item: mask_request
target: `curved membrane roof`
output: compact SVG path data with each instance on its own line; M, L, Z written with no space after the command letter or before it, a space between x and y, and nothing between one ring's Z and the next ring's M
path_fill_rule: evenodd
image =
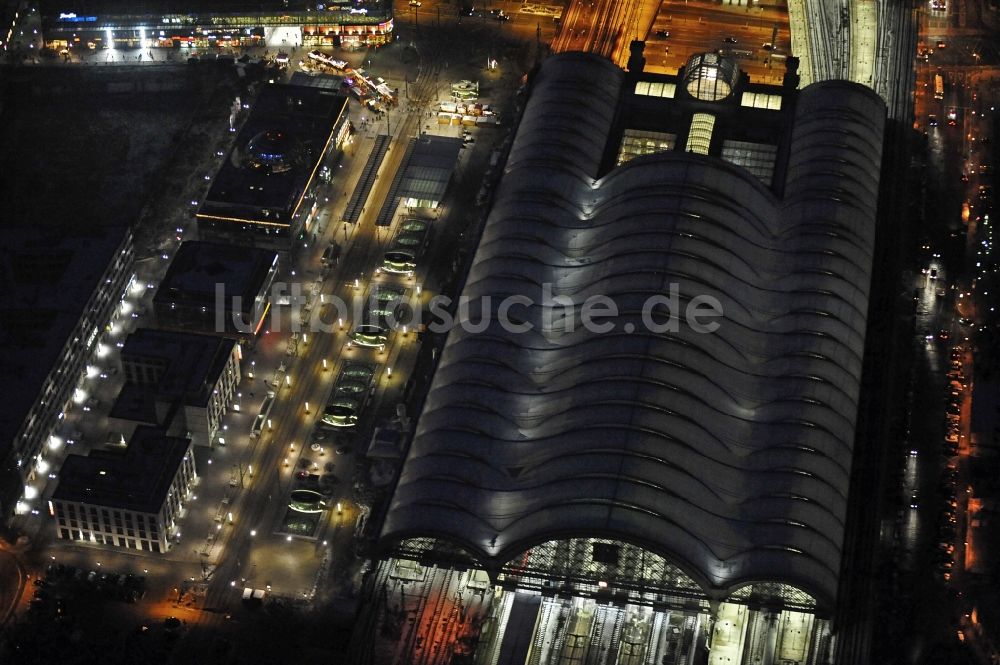
M549 539L573 537L614 538L640 545L673 561L717 599L749 583L782 583L804 590L826 605L836 598L867 312L885 106L872 92L845 82L826 82L807 87L799 96L783 201L778 199L747 172L719 159L675 152L638 158L595 180L625 75L607 61L577 53L550 57L535 84L463 294L471 300L467 320L493 319L482 333L455 327L449 335L382 531L384 544L422 535L448 539L494 567ZM715 298L724 312L714 333L698 332L681 320L676 332L653 332L641 315L651 296L669 296L673 287L681 310L698 295ZM581 304L595 295L612 299L619 315L599 319L612 330L597 333L581 323ZM534 304L512 307L510 321L532 329L517 333L497 322L499 302L508 295L527 296ZM577 305L572 313L553 299Z

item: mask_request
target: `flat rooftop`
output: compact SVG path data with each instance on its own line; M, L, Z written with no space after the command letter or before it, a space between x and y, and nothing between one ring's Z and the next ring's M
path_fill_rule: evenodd
M277 261L277 253L268 249L241 247L202 241L188 241L181 244L154 298L154 305L161 306L173 303L185 306L215 308L216 285L223 285L228 310L234 296L243 297L243 311L252 310L255 298L265 283L268 273Z
M138 427L130 443L123 452L103 450L92 451L90 455L68 455L60 470L58 486L52 496L53 500L76 502L147 513L157 513L163 504L177 471L190 447L189 439L167 436L154 427Z
M13 389L6 390L0 405L0 460L9 453L13 440L31 408L39 398L43 383L62 353L65 344L79 322L83 309L128 232L125 226L92 228L81 226L74 232L34 227L8 228L0 231L0 373Z
M131 394L153 394L161 399L182 400L186 405L203 407L208 404L212 389L230 357L237 342L231 339L194 333L140 329L128 337L122 350L123 363L139 359L158 363L164 368L156 384L151 386L129 384L125 385L111 413L112 417L121 417L116 412L120 402L124 408L132 399Z
M318 168L320 159L333 136L341 116L347 112L347 97L337 92L312 86L273 84L262 89L225 160L220 168L198 213L198 217L249 222L277 226L289 226L299 204Z
M425 135L415 140L414 147L404 167L404 174L398 194L402 197L439 201L443 198L462 149L463 142L461 138Z

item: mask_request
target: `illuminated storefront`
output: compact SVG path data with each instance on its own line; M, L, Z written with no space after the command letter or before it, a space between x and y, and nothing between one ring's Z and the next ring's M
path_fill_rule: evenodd
M235 10L231 13L161 13L133 14L128 4L119 10L96 15L88 15L62 11L43 14L43 36L47 46L59 49L69 47L98 49L161 48L245 48L265 45L268 33L275 28L298 29L295 40L303 46L325 45L353 47L382 45L390 41L393 28L392 7L390 2L376 3L365 9L337 6L325 10L260 13Z
M373 24L369 23L337 24L303 27L303 46L338 46L345 47L369 45L381 45L386 43L390 40L393 29L393 19L389 18Z

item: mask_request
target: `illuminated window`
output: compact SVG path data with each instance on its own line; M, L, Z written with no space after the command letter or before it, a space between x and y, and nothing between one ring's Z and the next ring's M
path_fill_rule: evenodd
M676 134L625 129L617 161L618 166L636 157L670 151L674 149L676 142Z
M668 98L674 98L676 90L676 83L671 83L644 81L637 81L635 88L635 94L644 96L648 96Z
M741 98L741 105L745 107L757 108L773 110L780 110L782 103L782 97L778 95L762 93L744 92Z
M711 142L715 119L714 115L703 113L696 113L693 115L687 141L686 151L706 155L708 154Z
M773 145L740 141L727 140L723 142L722 155L723 159L746 169L767 186L772 184L777 147Z

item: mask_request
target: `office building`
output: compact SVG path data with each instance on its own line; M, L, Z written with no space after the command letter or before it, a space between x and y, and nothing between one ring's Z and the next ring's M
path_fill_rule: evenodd
M169 552L172 538L178 533L178 523L184 513L183 503L189 496L197 477L190 440L168 436L156 428L143 427L136 430L130 443L121 450L94 450L88 455L68 455L60 470L58 485L50 500L50 514L54 517L57 538L81 541L157 553Z
M312 239L323 194L332 178L339 152L350 133L347 98L338 92L316 87L272 84L262 88L196 215L201 239L268 248L292 253Z
M241 347L234 339L199 334L140 329L128 337L121 352L125 383L109 415L112 430L124 440L131 438L133 431L142 424L158 427L168 434L190 439L193 445L212 446L225 443L221 428L221 420L229 408L239 402L237 390L241 377L240 371Z
M21 227L4 230L0 235L0 282L4 285L0 298L0 371L9 384L0 408L0 509L6 519L16 510L24 513L33 508L38 489L29 484L48 469L47 446L59 446L58 426L66 411L87 398L85 392L78 389L85 377L87 363L109 349L101 344L132 282L134 254L132 229L122 225L91 229L64 230Z
M278 256L276 252L260 248L249 248L202 241L188 241L181 244L153 299L156 324L160 328L220 335L251 343L264 326L271 306L270 293L277 272Z

